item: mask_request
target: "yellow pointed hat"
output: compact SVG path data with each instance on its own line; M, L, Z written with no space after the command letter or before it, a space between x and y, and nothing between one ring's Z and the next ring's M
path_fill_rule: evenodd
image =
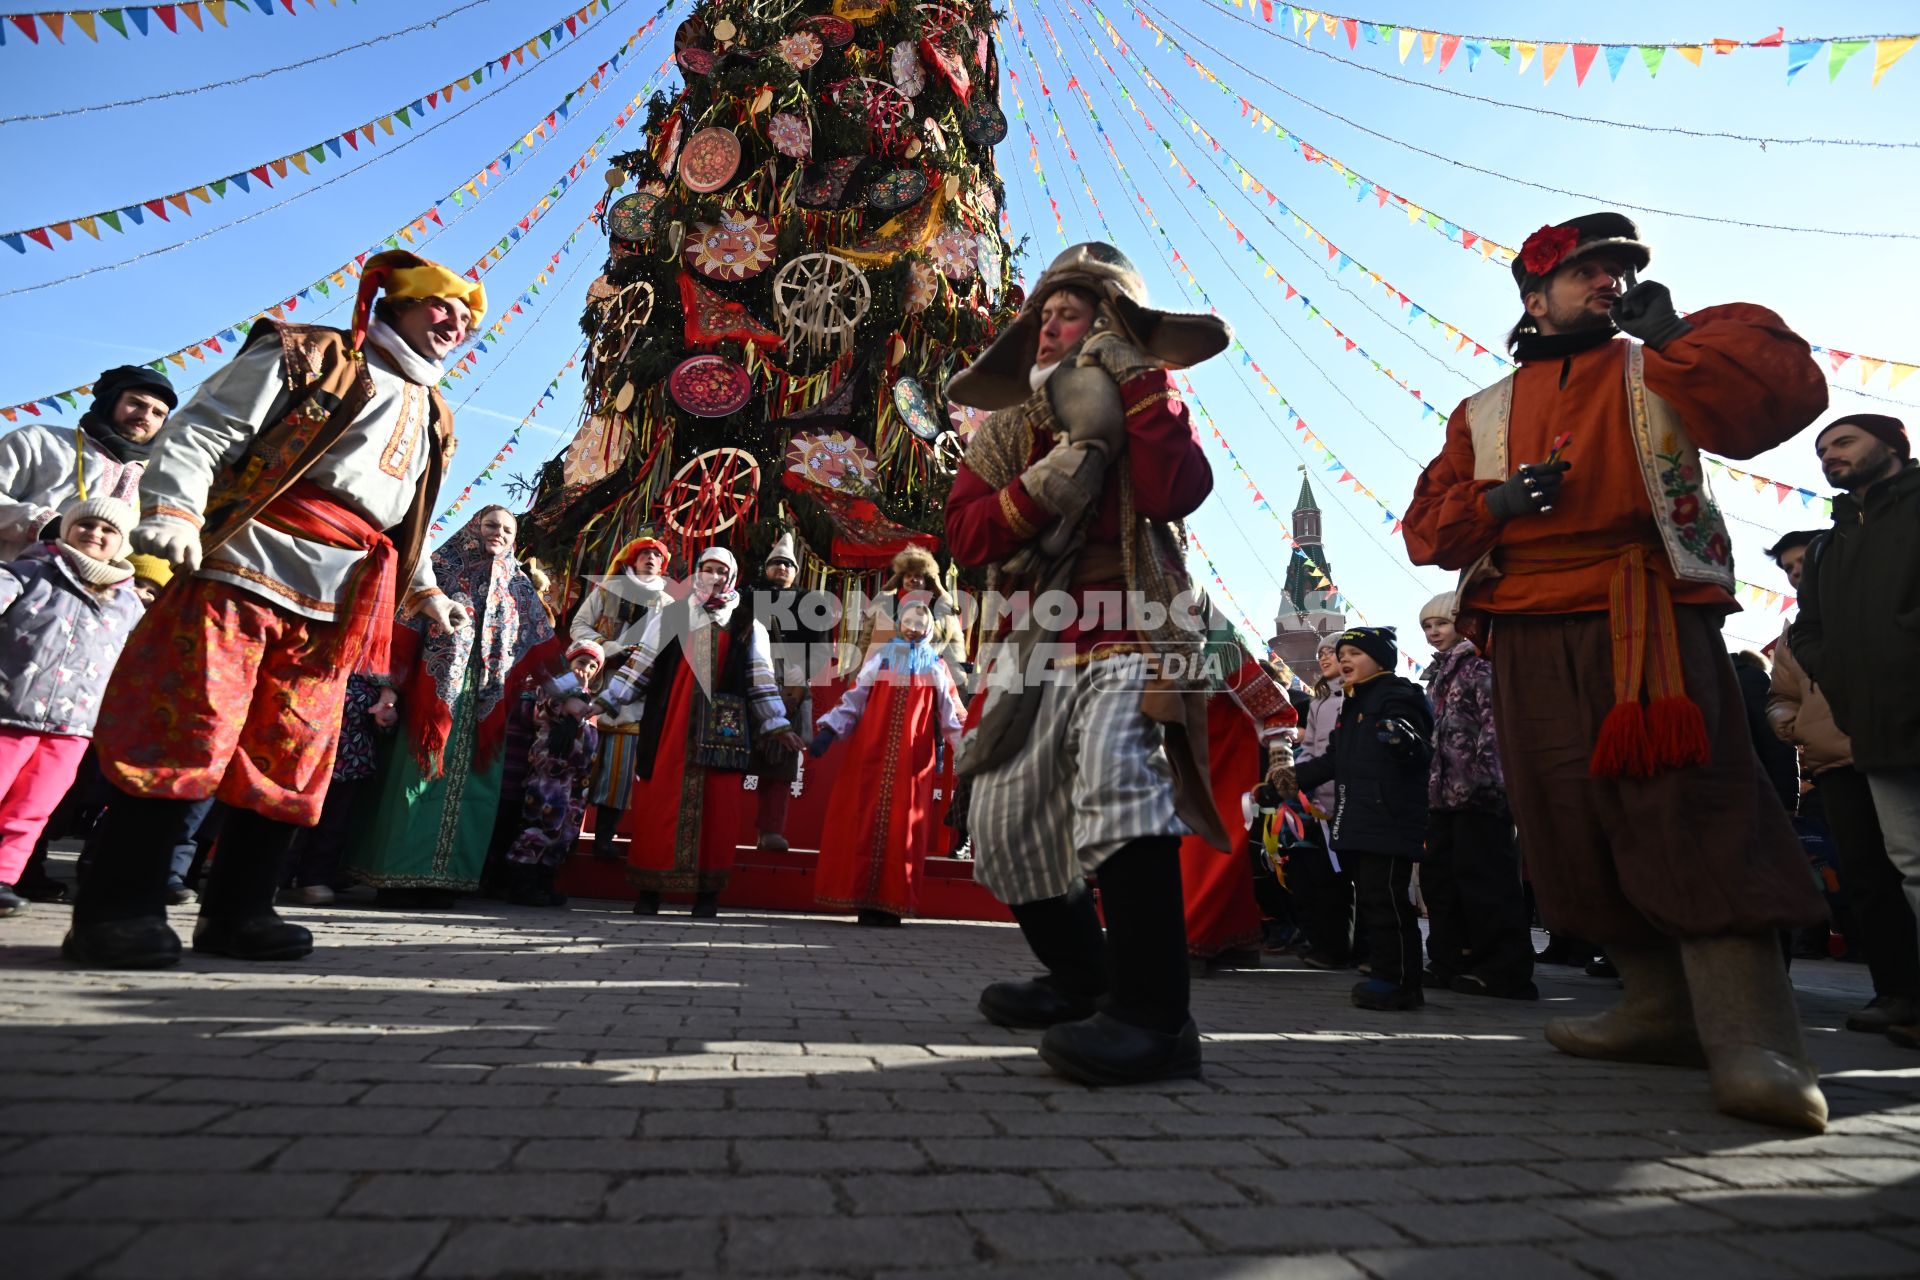
M441 265L404 250L390 250L371 256L363 266L354 313L353 340L356 349L362 345L376 293L384 289L387 297L397 299L453 298L463 301L470 311L469 333L477 329L487 308L484 286Z

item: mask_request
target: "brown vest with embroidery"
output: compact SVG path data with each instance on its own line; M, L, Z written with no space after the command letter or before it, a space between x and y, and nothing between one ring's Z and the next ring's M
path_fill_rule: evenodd
M249 332L246 347L275 337L280 342L286 389L293 399L283 415L257 432L242 455L213 478L202 536L202 556L207 558L305 475L347 430L373 399L374 387L363 355L352 348L350 335L339 329L261 321ZM399 555L396 580L404 595L424 547L432 506L455 448L452 412L437 388L429 388L432 439L425 471L394 542Z
M1731 594L1735 585L1731 558L1715 558L1709 548L1730 546L1723 517L1712 498L1698 449L1690 438L1677 410L1645 386L1643 348L1637 342L1629 346L1625 367L1631 434L1653 516L1669 563L1677 580L1715 583ZM1514 375L1509 375L1465 401L1468 426L1474 453L1474 477L1478 480L1505 480L1511 473L1509 444ZM1456 590L1457 607L1464 605L1469 587L1479 580L1500 575L1494 564L1497 546L1461 573ZM1701 507L1700 518L1684 526L1675 516L1675 505L1680 495L1697 492Z

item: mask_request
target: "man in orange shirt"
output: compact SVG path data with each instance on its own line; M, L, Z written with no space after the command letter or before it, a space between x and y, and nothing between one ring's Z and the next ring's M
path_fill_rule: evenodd
M1518 371L1462 403L1449 418L1445 447L1420 477L1404 526L1413 561L1463 571L1457 596L1462 631L1479 637L1495 665L1495 713L1510 793L1542 914L1549 926L1603 942L1626 984L1622 1003L1596 1018L1551 1020L1546 1038L1570 1055L1706 1066L1721 1110L1763 1122L1821 1131L1827 1114L1816 1071L1807 1061L1775 931L1825 918L1789 820L1759 772L1719 622L1736 607L1729 537L1705 484L1700 449L1744 459L1792 438L1826 408L1825 384L1806 343L1768 309L1738 302L1678 316L1665 285L1634 281L1652 255L1626 216L1598 212L1534 232L1512 266L1526 311L1510 337Z

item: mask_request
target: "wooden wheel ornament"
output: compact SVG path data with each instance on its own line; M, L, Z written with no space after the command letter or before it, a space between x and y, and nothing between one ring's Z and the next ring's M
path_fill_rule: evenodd
M760 466L752 453L735 447L721 447L698 454L681 467L670 480L661 498L662 521L678 535L692 542L703 542L750 515L756 503L760 484Z
M850 349L855 330L871 306L871 288L864 272L858 266L827 253L816 252L799 255L780 268L772 283L775 312L790 350L809 356L833 346L839 353Z
M940 433L932 443L935 465L943 475L952 475L956 473L964 457L965 445L957 431L949 430Z

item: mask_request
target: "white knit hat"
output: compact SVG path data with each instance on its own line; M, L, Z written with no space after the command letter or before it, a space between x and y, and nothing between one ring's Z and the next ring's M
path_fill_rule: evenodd
M88 517L103 519L114 526L125 539L138 522L138 511L124 500L103 496L98 496L69 503L62 514L61 531L62 537L75 520Z
M1450 591L1437 594L1423 606L1418 619L1423 623L1430 618L1440 618L1450 622L1456 617L1455 593Z

